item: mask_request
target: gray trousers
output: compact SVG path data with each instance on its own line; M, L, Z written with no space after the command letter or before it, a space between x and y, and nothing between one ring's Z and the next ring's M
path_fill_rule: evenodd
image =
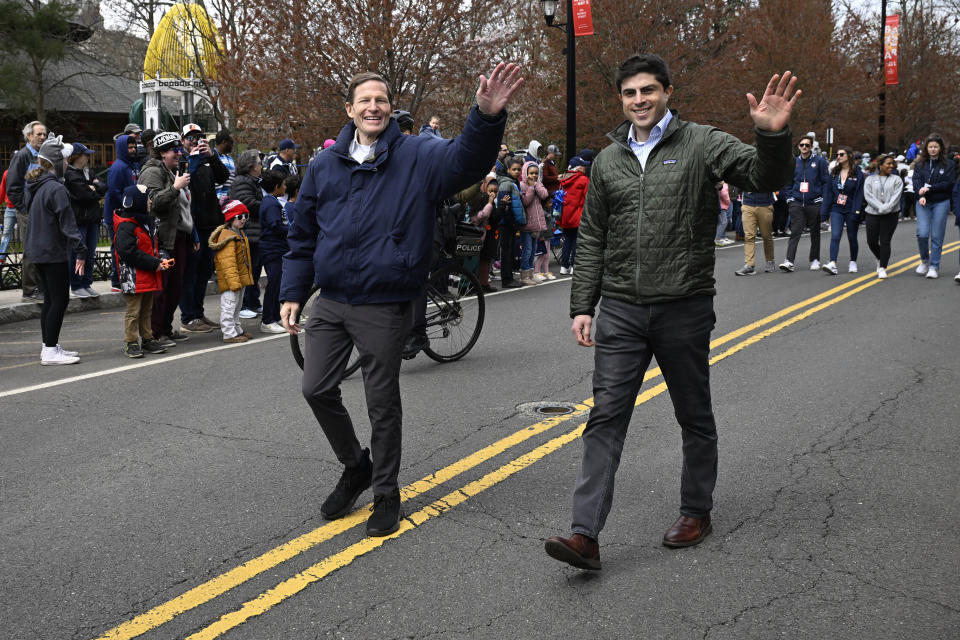
M645 372L654 355L662 371L682 433L683 462L680 493L680 514L692 517L702 517L710 513L717 472L717 436L711 401L709 381L709 337L715 323L712 296L696 296L679 301L647 305L637 305L609 298L602 298L599 314L594 323L595 367L593 383L594 405L582 437L583 459L573 498L573 531L597 539L612 506L615 473L618 468L627 431Z
M399 380L402 346L412 323L412 306L409 302L380 304L350 305L318 297L310 310L305 329L306 333L302 392L339 461L347 467L356 466L363 458L363 448L358 440L352 421L341 399L340 383L354 344L360 355L365 394L371 430L371 451L373 467L373 495L389 495L397 490L401 453L402 413Z
M21 272L22 288L24 295L28 294L35 288L40 288L40 279L36 265L26 258L25 251L21 255ZM27 235L28 213L17 210L16 215L17 225L20 231L21 246L25 248L27 243Z

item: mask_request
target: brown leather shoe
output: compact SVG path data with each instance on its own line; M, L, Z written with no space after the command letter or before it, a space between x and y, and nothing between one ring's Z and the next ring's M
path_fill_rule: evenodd
M702 518L694 518L681 515L673 524L663 537L663 545L675 548L687 547L699 544L712 530L711 520L709 515Z
M601 570L598 541L577 533L568 538L556 536L548 538L545 542L545 549L548 555L560 561L565 562L577 568L588 570Z
M237 336L223 339L223 342L229 344L233 344L246 342L248 339L242 335Z

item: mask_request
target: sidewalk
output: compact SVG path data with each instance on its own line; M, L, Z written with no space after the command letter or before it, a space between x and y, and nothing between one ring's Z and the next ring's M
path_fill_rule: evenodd
M40 318L41 312L41 302L21 302L22 290L18 289L0 291L0 324L16 322ZM71 313L101 309L124 307L125 301L122 294L111 292L110 281L94 281L92 288L102 295L98 298L71 298L68 305L67 314ZM208 282L207 295L213 295L218 293L217 283L215 279Z

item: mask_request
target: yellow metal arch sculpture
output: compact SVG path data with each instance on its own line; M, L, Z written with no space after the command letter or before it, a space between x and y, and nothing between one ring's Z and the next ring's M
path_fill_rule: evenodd
M216 62L224 45L215 24L202 6L192 3L179 3L172 6L159 23L150 41L144 62L144 77L148 79L159 78L177 78L202 77L210 81L216 77Z

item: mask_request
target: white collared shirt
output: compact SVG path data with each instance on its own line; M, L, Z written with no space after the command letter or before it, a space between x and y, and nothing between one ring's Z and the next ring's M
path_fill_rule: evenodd
M373 156L376 143L376 139L371 145L361 145L358 138L358 131L355 131L354 137L350 144L349 153L354 160L361 164Z
M663 118L652 128L648 138L645 142L636 142L634 125L631 124L628 134L628 143L644 170L647 159L651 151L661 139L665 131L673 116L668 108Z

